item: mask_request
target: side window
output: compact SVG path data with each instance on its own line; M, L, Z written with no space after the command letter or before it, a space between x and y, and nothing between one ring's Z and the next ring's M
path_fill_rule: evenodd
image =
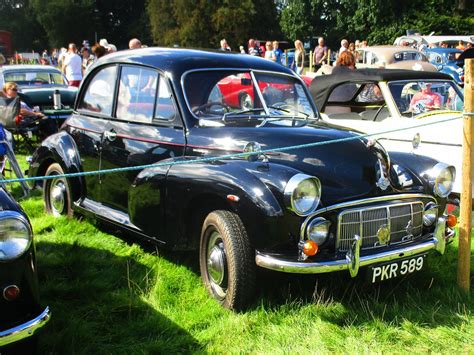
M82 100L79 105L78 109L102 114L111 115L112 111L114 92L114 85L116 78L116 66L110 66L99 71L89 83Z
M156 111L154 119L156 121L169 121L173 120L176 114L176 110L175 106L173 102L172 93L167 81L166 81L164 77L160 76L159 83L157 101Z
M360 87L360 85L352 83L346 83L336 87L331 93L328 99L328 103L335 103L333 102L341 103L350 102L358 91Z
M153 114L158 75L156 71L149 69L138 67L128 66L124 66L121 72L119 84L119 89L117 105L117 118L123 120L137 122L151 123Z

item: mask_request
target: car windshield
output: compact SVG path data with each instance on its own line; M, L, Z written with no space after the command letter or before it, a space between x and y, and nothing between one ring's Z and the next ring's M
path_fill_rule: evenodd
M399 61L406 61L410 60L421 61L427 61L426 57L420 52L414 51L402 51L394 54L394 60L398 62Z
M294 77L276 73L241 71L216 70L214 71L198 71L187 74L184 79L184 91L190 108L195 116L200 119L219 119L223 121L248 119L282 121L286 119L306 119L318 117L313 109L303 83Z
M5 82L12 81L16 83L20 86L26 86L49 85L53 84L60 85L67 85L63 76L63 75L57 72L37 71L9 71L4 73L4 78Z
M456 85L452 81L432 80L416 80L410 81L390 82L388 85L400 113L404 116L410 117L420 115L426 113L436 113L456 111L462 111L463 107L463 96Z

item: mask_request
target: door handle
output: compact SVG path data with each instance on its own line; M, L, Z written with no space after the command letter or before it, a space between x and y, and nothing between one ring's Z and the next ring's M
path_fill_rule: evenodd
M113 129L109 130L111 131L105 131L104 134L105 139L109 140L110 141L114 141L116 139L117 135L116 131Z

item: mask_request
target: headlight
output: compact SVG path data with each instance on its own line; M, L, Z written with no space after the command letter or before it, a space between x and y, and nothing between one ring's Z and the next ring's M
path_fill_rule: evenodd
M436 221L438 213L438 207L435 203L431 202L430 201L425 207L423 214L423 224L428 227L433 225Z
M329 234L329 230L331 222L323 218L319 217L310 222L307 228L307 238L315 242L319 245L322 245L326 240Z
M32 235L30 227L28 223L24 217L18 213L9 211L11 212L3 212L0 218L0 261L6 261L14 259L22 255L30 246L32 239Z
M428 172L424 173L433 189L434 194L440 197L444 198L448 196L451 192L453 188L453 184L455 179L455 168L444 163L438 163L431 169Z
M315 211L320 202L321 192L321 184L318 178L303 174L295 174L288 182L284 190L285 202L289 209L301 216L305 216Z

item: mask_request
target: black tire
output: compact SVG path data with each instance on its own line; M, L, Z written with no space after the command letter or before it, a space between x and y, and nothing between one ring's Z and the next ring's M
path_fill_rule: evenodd
M70 218L73 214L70 187L67 178L61 177L50 179L44 180L43 198L46 212L57 217L64 215ZM65 173L62 168L57 162L49 166L44 176L61 175Z
M245 308L253 295L255 286L255 261L254 251L250 244L245 228L240 218L233 212L219 210L210 213L204 221L201 234L200 249L200 269L202 278L205 285L212 297L219 301L223 307L234 310L241 310Z

